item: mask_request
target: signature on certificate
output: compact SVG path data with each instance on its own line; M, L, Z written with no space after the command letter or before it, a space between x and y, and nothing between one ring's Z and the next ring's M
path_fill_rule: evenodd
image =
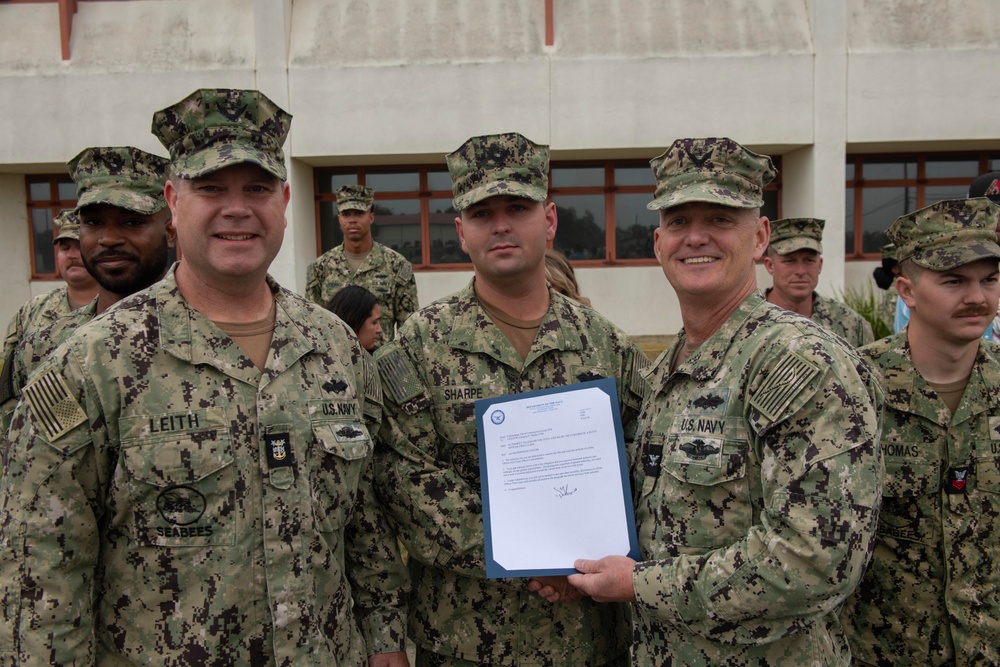
M553 487L556 492L556 497L561 498L573 494L578 490L575 488L570 491L568 485L564 485L563 487Z

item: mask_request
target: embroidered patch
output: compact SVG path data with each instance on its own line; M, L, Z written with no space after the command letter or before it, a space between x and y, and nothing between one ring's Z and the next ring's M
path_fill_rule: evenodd
M417 375L411 364L398 347L377 360L378 371L382 381L382 386L385 391L398 404L403 404L423 392L423 388Z
M791 351L774 368L749 403L767 419L777 421L791 402L810 381L820 374L821 370L816 365Z
M77 402L71 395L62 377L55 370L47 370L24 388L23 395L43 432L50 441L55 441L77 426L87 421L87 416Z
M294 460L290 444L290 440L289 433L272 433L267 435L265 439L266 445L267 461L269 469L293 466Z
M0 361L3 365L0 368L0 404L4 403L14 396L12 371L13 365L13 361L15 350L11 349L6 358Z

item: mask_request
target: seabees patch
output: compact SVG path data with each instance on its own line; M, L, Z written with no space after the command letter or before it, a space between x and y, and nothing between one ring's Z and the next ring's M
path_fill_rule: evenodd
M49 441L55 441L77 426L87 421L87 416L76 400L70 393L63 378L54 370L47 370L25 387L23 394L40 428Z
M775 366L750 400L751 406L758 410L769 421L778 421L785 413L792 402L822 371L817 365L793 352L788 352Z

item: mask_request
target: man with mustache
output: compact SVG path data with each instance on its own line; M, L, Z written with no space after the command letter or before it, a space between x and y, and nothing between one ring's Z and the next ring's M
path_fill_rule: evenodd
M12 399L8 405L11 412L31 371L78 328L124 298L153 284L165 275L169 265L169 251L175 245L175 233L163 194L168 160L132 147L95 147L85 149L67 164L77 186L80 252L83 264L99 286L97 297L84 307L68 313L24 337L13 353L11 368Z
M9 323L0 361L0 434L6 435L10 415L16 404L16 398L20 385L15 386L13 371L15 353L25 339L37 330L47 328L51 323L80 308L92 301L98 290L98 285L82 263L79 239L79 218L75 209L69 209L61 212L54 220L57 234L53 241L55 248L55 261L57 273L67 283L30 300L20 308Z
M603 377L616 377L625 439L631 441L645 384L638 372L649 362L626 334L596 312L560 294L546 284L544 255L557 230L556 208L548 198L548 149L516 133L473 137L446 157L453 184L456 232L476 271L469 286L412 314L395 339L378 350L376 358L385 393L386 412L376 456L376 487L392 524L409 553L414 584L409 625L418 667L522 666L589 667L625 664L631 639L625 605L599 605L568 588L566 578L486 580L483 524L475 400L582 382ZM546 591L553 604L534 594Z
M403 255L373 240L372 227L375 221L374 208L374 193L371 188L359 185L345 185L336 190L338 221L344 237L343 243L327 252L308 266L306 296L324 308L339 290L348 285L358 285L375 294L379 301L381 333L376 337L376 347L392 339L396 330L417 307L417 290L411 264Z
M905 330L860 349L861 354L883 375L886 398L881 445L885 455L885 482L874 557L861 583L841 613L856 662L863 665L1000 665L1000 480L1000 347L980 338L996 314L999 296L998 263L1000 252L995 233L1000 207L985 198L943 201L897 219L886 233L897 249L901 272L895 286L912 314Z
M807 317L837 334L857 348L874 341L871 324L848 306L838 301L821 296L815 291L823 265L822 252L822 239L825 220L812 218L790 218L773 221L771 225L771 240L762 262L773 279L773 286L765 291L766 300L785 309Z

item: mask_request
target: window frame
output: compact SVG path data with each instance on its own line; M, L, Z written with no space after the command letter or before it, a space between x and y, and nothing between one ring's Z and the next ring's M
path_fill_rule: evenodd
M869 261L880 261L880 252L864 252L864 224L863 213L865 188L916 188L915 211L928 206L926 195L928 187L968 187L972 180L978 176L992 171L991 161L1000 161L1000 151L992 150L976 151L922 151L883 153L847 153L845 165L854 167L854 177L845 179L844 194L845 208L849 207L849 194L854 191L853 214L853 230L848 229L845 223L845 246L847 232L853 231L853 250L845 253L845 262ZM916 174L913 178L867 179L863 176L865 160L885 162L916 162L917 168ZM955 160L978 161L978 175L969 177L927 177L926 170L928 161Z
M67 174L28 174L24 179L27 208L27 218L29 247L31 266L31 280L45 281L62 280L57 271L50 273L43 273L38 271L36 265L36 244L33 214L33 210L49 210L53 221L52 230L52 242L57 235L57 229L53 220L64 210L76 208L77 199L59 199L59 181L72 182ZM33 184L42 183L48 181L50 198L45 200L36 200L32 198L31 188Z
M604 197L604 228L606 252L604 258L571 260L574 267L641 267L658 265L655 257L643 258L617 258L617 222L615 218L615 195L620 194L646 194L652 201L655 187L643 185L619 185L615 183L615 169L620 168L650 167L647 159L636 158L632 159L603 159L554 161L550 163L549 201L556 201L559 196L586 195L600 195ZM314 215L316 252L318 257L331 248L323 249L321 208L325 204L335 205L335 192L324 193L319 190L321 180L338 176L356 176L358 185L366 185L369 174L417 172L419 177L419 191L375 191L376 201L408 200L419 199L420 220L421 262L412 264L414 271L467 271L473 268L472 262L458 263L430 263L430 241L429 204L431 199L452 199L452 190L430 190L428 186L428 171L441 172L445 164L393 164L358 166L318 167L313 169ZM569 168L596 168L603 170L603 184L597 185L552 187L552 169ZM777 192L777 203L779 218L782 208L781 156L773 156L779 176L764 189Z

